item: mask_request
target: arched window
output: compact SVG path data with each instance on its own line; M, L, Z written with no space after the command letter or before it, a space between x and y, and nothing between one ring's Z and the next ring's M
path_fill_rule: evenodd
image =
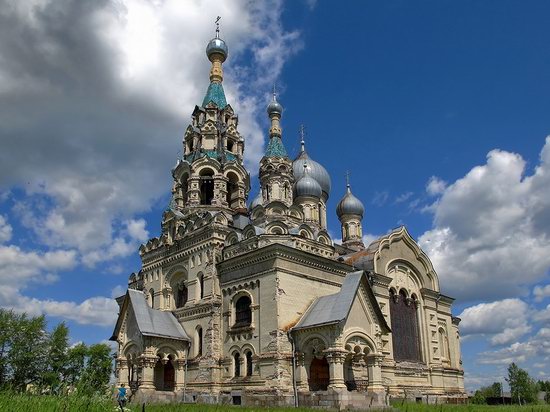
M211 205L214 197L214 188L213 171L209 169L206 169L200 172L200 190L201 188L200 197L201 205Z
M203 352L203 331L201 327L200 326L197 330L197 356L202 356Z
M449 351L449 347L447 335L445 331L441 326L438 331L439 337L440 356L442 361L449 361L450 359Z
M150 289L149 294L150 295L151 307L154 308L155 304L155 300L154 289Z
M247 351L246 354L246 368L247 366L246 376L252 376L253 370L252 356L252 352L251 351Z
M238 176L234 173L228 173L227 176L228 180L227 185L227 196L226 200L229 207L233 207L238 205L233 205L233 203L238 197L238 191L239 193L238 186L239 179Z
M246 296L242 296L236 301L235 308L235 320L236 318L235 326L250 326L252 318L251 305L251 301L250 297Z
M234 142L230 140L228 140L227 143L227 149L229 152L233 152L234 144Z
M240 355L237 351L234 355L234 375L235 377L239 377L241 373L240 372Z
M203 299L204 297L204 276L205 275L201 274L198 276L198 280L199 294L200 299Z
M393 288L390 292L390 311L394 359L396 361L409 361L418 362L422 361L420 347L420 335L418 325L416 303L415 299L407 297L405 291L401 290L397 295Z
M185 285L184 281L181 281L177 286L175 304L176 302L176 308L179 308L184 307L188 300L188 289Z

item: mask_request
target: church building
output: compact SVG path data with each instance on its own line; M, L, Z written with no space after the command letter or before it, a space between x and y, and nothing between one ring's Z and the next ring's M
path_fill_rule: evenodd
M406 398L426 402L457 401L465 396L458 327L460 319L452 316L453 299L440 293L439 278L429 259L404 227L398 228L367 245L363 244L362 221L365 211L362 202L353 195L349 182L335 212L341 224L341 245L334 242L327 230L327 202L331 193L331 179L325 168L310 157L302 137L301 150L295 157L286 152L281 125L283 108L274 95L266 110L270 120L269 142L259 165L260 194L248 203L251 176L242 163L246 142L239 132L239 119L224 95L222 66L228 56L228 48L218 31L205 50L211 65L209 85L201 105L196 105L183 139L183 154L173 169L172 201L162 216L161 233L140 247L141 270L130 275L127 294L117 299L121 310L111 339L117 342L116 371L117 383L131 387L134 400L231 404L254 406L297 405L344 409L386 405L390 398Z

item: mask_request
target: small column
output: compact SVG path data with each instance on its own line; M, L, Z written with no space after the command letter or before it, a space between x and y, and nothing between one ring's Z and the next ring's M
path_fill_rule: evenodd
M344 377L344 372L343 367L345 360L346 352L340 351L331 351L326 353L328 364L329 362L329 370L330 378L328 387L334 389L346 388Z
M185 383L185 369L186 359L184 358L178 358L175 362L176 369L175 386L175 390L178 391L183 390Z
M200 176L193 176L188 179L188 194L187 205L191 206L195 206L200 204Z
M118 384L120 385L124 384L127 388L129 386L128 377L128 362L126 358L124 357L118 357L116 360L117 369L118 375Z
M296 352L295 356L296 362L296 378L297 386L299 390L308 390L309 388L307 372L305 364L306 363L305 354L302 352Z
M368 354L367 357L367 362L369 381L368 387L368 391L384 391L381 369L381 363L385 356L378 354Z
M239 369L240 375L238 376L242 377L246 376L246 370L245 357L244 355L239 357L240 371Z
M155 389L154 382L154 368L158 358L154 356L148 355L142 355L141 359L142 371L141 383L138 389Z

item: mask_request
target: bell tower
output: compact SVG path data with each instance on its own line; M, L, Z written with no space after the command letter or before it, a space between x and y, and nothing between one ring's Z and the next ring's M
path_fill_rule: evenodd
M210 76L210 83L201 105L194 108L191 124L187 127L183 140L183 158L179 159L172 173L174 178L172 207L184 212L199 209L225 209L232 213L246 211L246 201L250 187L250 177L243 165L243 158L245 142L238 130L238 117L231 106L227 103L223 85L223 64L228 56L228 48L224 40L220 38L218 21L217 23L216 34L206 47L206 54L211 63Z
M269 132L270 139L264 156L261 160L259 174L263 204L265 205L273 201L278 201L283 203L288 207L292 205L293 201L293 196L292 189L294 181L292 170L292 163L288 156L282 141L282 132L280 122L282 116L283 108L281 104L277 101L275 92L274 90L272 100L267 108L267 113L271 121L271 126Z

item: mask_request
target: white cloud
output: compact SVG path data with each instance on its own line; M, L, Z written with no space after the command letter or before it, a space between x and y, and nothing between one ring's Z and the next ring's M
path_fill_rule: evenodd
M550 285L541 286L537 285L533 290L533 294L536 302L540 302L544 300L546 298L550 297Z
M5 217L1 215L0 216L0 244L6 242L10 240L12 236L12 228Z
M67 301L41 300L24 296L21 292L31 284L50 283L58 280L57 273L72 269L77 265L76 254L75 250L59 250L40 253L35 251L25 251L15 245L0 246L0 307L8 308L20 312L25 312L30 315L46 314L52 316L70 319L82 324L112 325L117 312L117 305L113 299L102 297L95 297L87 299L80 303Z
M515 342L531 330L528 320L530 311L528 305L520 299L505 299L505 300L488 303L481 303L465 309L459 316L462 320L461 325L461 332L464 336L473 335L487 335L491 336L490 341L493 345L505 345Z
M516 342L504 348L494 351L480 352L478 362L482 364L499 365L505 365L512 362L521 363L541 357L543 358L550 355L550 328L542 328L533 336L523 342Z
M423 234L419 239L420 245L430 256L440 277L443 288L462 300L497 299L527 293L527 287L545 277L550 267L550 193L550 137L548 137L541 153L540 162L531 176L525 176L525 162L520 155L499 150L489 152L486 165L475 167L462 178L447 186L430 211L434 212L433 229Z
M429 195L434 196L442 194L445 190L447 186L447 183L441 179L435 176L431 176L427 184L426 185L426 191Z
M397 203L402 203L406 201L412 197L414 193L412 192L405 192L397 197L394 201L394 203L399 204Z
M126 222L127 231L130 237L140 242L146 242L149 238L149 232L145 229L146 221L143 219L138 219L136 220L132 219Z

